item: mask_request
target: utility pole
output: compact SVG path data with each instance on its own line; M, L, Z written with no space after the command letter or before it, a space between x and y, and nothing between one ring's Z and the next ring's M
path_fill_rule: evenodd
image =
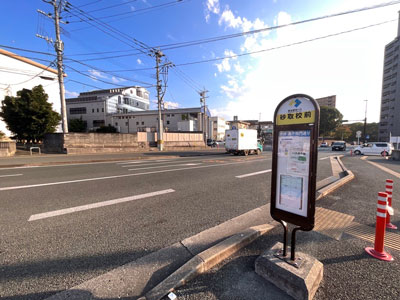
M367 141L366 137L366 133L367 117L367 104L368 100L364 100L365 102L365 113L364 124L364 128L363 132L364 130L363 136L364 134L364 143L368 142Z
M56 36L55 44L51 38L42 36L38 34L36 34L37 37L42 38L49 42L53 44L57 55L57 66L60 98L61 106L62 124L63 134L68 133L68 127L66 110L65 93L63 77L63 55L64 45L60 38L60 19L59 12L61 5L61 0L59 5L56 0L43 0L43 2L53 5L54 9L54 19L49 12L47 15L45 12L38 10L38 12L54 20Z
M163 151L163 125L161 115L161 105L162 107L161 90L162 86L161 85L160 74L159 70L161 59L164 55L160 50L156 50L154 54L155 54L156 60L156 70L157 90L158 110L158 131L157 138L158 136L157 143L159 151Z
M209 98L205 96L208 91L204 89L204 90L199 93L201 97L200 100L201 104L203 104L203 110L204 108L203 117L203 124L202 129L204 137L204 141L207 145L207 140L208 136L207 131L207 123L206 106L206 98Z
M63 76L63 53L64 45L60 38L59 13L59 7L56 0L52 0L52 4L54 8L54 16L56 36L56 40L54 45L57 56L57 64L58 76L60 96L61 104L61 108L62 122L63 134L68 133L68 127L66 109L65 94Z

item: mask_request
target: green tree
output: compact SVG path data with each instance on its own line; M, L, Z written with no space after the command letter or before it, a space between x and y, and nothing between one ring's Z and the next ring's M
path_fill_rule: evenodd
M349 124L348 125L353 133L349 136L349 140L353 141L357 141L356 134L357 131L361 131L362 135L360 139L360 142L364 142L365 139L364 134L364 123L360 122ZM367 123L366 130L366 134L370 136L369 137L368 141L378 141L378 139L379 123L372 122L374 123Z
M29 142L36 142L42 140L45 134L54 132L61 119L60 114L52 110L52 104L48 102L48 96L41 85L39 85L31 89L23 89L18 91L16 97L10 96L6 96L2 104L0 115L7 125L7 128L15 135L18 140L25 140Z
M338 127L341 126L343 115L335 108L325 106L321 106L320 109L320 136L324 137L327 136L331 136L333 131Z
M349 126L347 125L343 125L338 127L334 130L334 138L338 140L342 140L349 141L349 137L351 136L352 132Z
M87 126L87 122L82 120L82 116L80 119L71 119L68 126L69 132L86 132Z

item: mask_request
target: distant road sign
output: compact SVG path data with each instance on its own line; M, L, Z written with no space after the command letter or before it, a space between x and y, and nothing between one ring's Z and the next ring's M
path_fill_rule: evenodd
M362 132L361 131L357 131L356 133L356 137L359 138L361 137Z

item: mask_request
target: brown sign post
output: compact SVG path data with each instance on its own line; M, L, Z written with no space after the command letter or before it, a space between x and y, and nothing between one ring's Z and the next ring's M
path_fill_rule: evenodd
M295 94L286 98L277 106L274 116L274 133L272 163L271 198L271 216L283 225L284 229L284 243L283 252L280 256L286 259L287 237L287 222L298 226L292 231L291 254L290 260L295 266L295 235L297 230L310 231L314 226L317 160L318 152L317 151L319 130L319 121L320 109L318 103L310 96L303 94Z

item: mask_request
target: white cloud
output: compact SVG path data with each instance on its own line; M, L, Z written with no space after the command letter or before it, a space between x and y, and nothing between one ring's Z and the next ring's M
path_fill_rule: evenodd
M111 78L112 82L117 84L118 83L125 82L128 81L122 78L120 78L113 76Z
M220 13L220 9L219 0L207 0L205 4L205 18L207 23L208 23L211 16L211 13L215 14L219 14Z
M90 79L91 77L93 81L99 81L96 79L101 78L106 78L108 79L107 75L105 75L102 73L96 70L93 70L92 69L88 70L88 71L90 75Z
M221 63L217 64L216 65L220 73L223 72L228 72L231 70L231 66L229 61L232 59L232 60L236 60L238 58L236 57L232 57L236 55L232 50L225 50L224 52L224 56L226 57L228 57L223 59ZM231 57L233 58L228 58L229 57Z
M232 11L228 8L226 8L222 14L218 22L219 25L225 23L227 27L237 28L243 24L241 17L235 17Z
M141 65L143 64L142 60L138 58L137 61L138 64Z
M66 90L65 89L65 93L66 97L73 98L75 98L79 96L79 93L78 92L74 92Z
M368 121L379 121L384 47L396 37L396 21L388 24L320 40L252 55L233 64L228 58L215 65L220 73L225 71L227 75L234 74L241 76L227 77L226 82L220 85L220 93L228 99L221 108L216 108L217 113L229 119L236 114L242 119L257 119L261 111L264 120L272 120L274 110L278 103L288 95L296 93L304 93L316 98L331 95L337 95L337 107L344 115L345 119L355 120L364 118L364 99L368 99ZM269 34L267 32L244 37L240 46L240 51L249 52L281 46L376 23L397 18L398 5L345 16L331 18L300 25L284 27ZM245 31L267 27L266 20L259 19L249 20L224 11L225 16L220 18L220 25ZM330 14L376 3L377 1L361 0L359 1L345 1L335 7L335 11L326 11L322 14ZM280 25L303 19L281 10L270 23Z
M164 101L164 108L167 109L173 109L181 107L181 105L177 102Z

